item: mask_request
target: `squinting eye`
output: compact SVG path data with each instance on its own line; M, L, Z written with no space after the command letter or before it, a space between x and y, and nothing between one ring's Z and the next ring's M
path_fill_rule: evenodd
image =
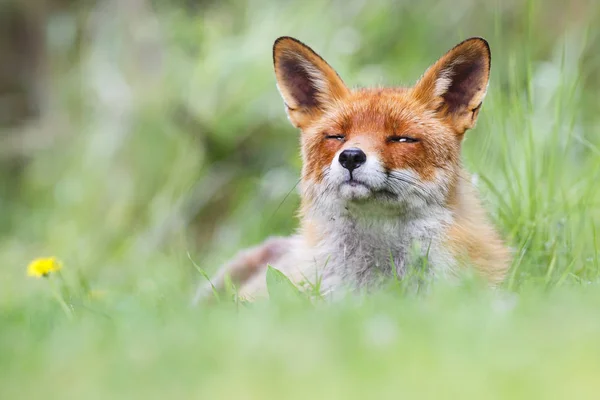
M415 143L419 142L419 139L414 138L406 136L392 136L387 138L388 142L401 143Z
M341 141L345 140L345 136L343 135L327 135L326 134L325 139L337 140Z

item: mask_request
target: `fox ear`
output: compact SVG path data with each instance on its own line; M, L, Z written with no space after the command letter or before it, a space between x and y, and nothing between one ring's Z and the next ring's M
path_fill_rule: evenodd
M273 52L274 66L278 88L286 106L289 118L294 126L301 128L307 125L337 101L345 97L350 92L337 73L317 54L311 49L299 41L290 37L281 37L274 42Z
M448 121L458 134L462 134L474 126L488 86L491 62L491 53L487 41L481 38L472 38L464 41L453 48L428 69L416 85L414 89L414 95L431 109L435 110L440 116Z

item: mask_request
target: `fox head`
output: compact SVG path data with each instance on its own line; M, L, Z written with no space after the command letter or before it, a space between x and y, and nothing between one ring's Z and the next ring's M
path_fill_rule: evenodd
M488 86L491 58L488 43L482 38L471 38L455 46L429 68L412 88L369 89L349 89L332 67L310 48L299 41L289 37L281 37L274 43L273 54L276 80L291 123L300 129L303 161L302 182L304 212L320 213L332 217L341 213L390 212L401 214L424 213L432 205L447 206L452 200L461 169L460 158L461 142L466 131L474 126Z

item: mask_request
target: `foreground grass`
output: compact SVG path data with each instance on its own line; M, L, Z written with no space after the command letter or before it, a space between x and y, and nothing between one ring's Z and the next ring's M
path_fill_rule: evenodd
M470 398L475 399L598 398L600 367L600 292L597 286L564 288L550 294L534 291L519 295L485 290L473 283L466 282L459 286L437 286L429 294L419 296L382 293L366 298L355 298L332 304L310 305L277 301L249 306L224 303L208 308L188 309L185 300L176 293L161 293L159 297L124 296L94 300L74 306L78 318L70 320L56 307L45 300L33 301L16 310L2 313L0 321L0 397L5 399L28 398L193 398L344 398Z

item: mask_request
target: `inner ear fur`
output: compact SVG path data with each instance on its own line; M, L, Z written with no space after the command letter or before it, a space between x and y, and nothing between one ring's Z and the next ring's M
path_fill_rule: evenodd
M428 69L414 87L414 95L450 123L457 133L461 134L475 125L477 117L488 87L491 63L491 53L487 41L481 38L471 38L462 42L450 50Z
M286 106L289 118L293 125L301 128L319 116L337 101L341 100L350 92L333 68L308 46L291 37L281 37L275 41L273 48L273 55L275 74L278 88Z

